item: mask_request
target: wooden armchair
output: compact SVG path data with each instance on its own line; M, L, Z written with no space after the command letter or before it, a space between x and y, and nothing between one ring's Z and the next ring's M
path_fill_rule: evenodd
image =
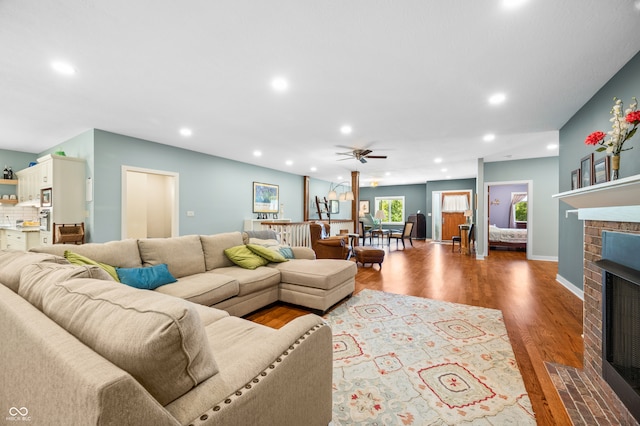
M401 230L391 230L389 234L389 247L390 245L391 238L396 239L396 247L398 250L398 241L401 240L403 244L403 249L405 248L405 244L404 240L408 238L413 248L412 236L411 236L413 228L414 223L408 221L404 223L404 228Z
M325 225L317 223L310 223L310 233L311 245L316 254L316 258L321 259L346 259L349 254L348 235L333 236L322 238Z
M365 226L363 221L359 221L359 238L362 239L362 246L366 245L366 240L368 237L369 241L369 245L372 245L372 238L371 229L366 227Z

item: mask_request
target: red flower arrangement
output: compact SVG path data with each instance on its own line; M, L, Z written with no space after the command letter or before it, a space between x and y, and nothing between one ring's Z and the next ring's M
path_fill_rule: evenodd
M590 145L595 145L597 144L604 139L606 135L603 131L597 131L592 133L586 138L585 143L585 144Z
M633 111L635 112L630 112L625 118L628 123L637 125L640 120L640 111Z
M611 110L611 114L612 130L606 134L601 131L592 132L585 140L585 145L602 145L595 151L599 152L604 151L614 156L619 156L621 152L632 148L623 149L624 143L636 134L637 128L640 123L640 111L637 111L638 104L637 99L633 97L629 108L623 112L623 105L621 100L614 97L614 105ZM607 135L609 136L606 140Z

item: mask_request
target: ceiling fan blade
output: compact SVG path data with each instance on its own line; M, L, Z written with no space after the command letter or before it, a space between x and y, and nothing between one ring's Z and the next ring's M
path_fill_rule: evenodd
M335 147L340 148L346 149L350 151L348 152L352 152L359 149L352 146L340 145L335 145Z
M344 155L353 156L353 152L349 151L351 152L336 152L336 155Z
M388 156L371 155L367 155L366 158L373 159L371 158L376 159L386 159L387 157Z
M359 154L361 156L366 156L371 153L374 152L368 149L364 149L362 150L358 150L353 152Z

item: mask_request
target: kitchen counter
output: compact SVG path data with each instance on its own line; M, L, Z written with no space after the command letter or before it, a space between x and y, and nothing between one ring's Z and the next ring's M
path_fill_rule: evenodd
M10 227L6 226L0 228L0 249L28 251L30 249L41 244L40 239L40 234L41 230L40 227Z

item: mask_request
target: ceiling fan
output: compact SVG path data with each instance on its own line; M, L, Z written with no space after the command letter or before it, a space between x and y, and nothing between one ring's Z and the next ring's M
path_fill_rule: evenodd
M367 159L386 159L388 156L376 155L370 155L374 152L369 149L362 149L346 147L352 150L348 152L340 152L335 154L340 155L345 155L351 158L343 158L338 161L354 158L363 163L367 163Z

